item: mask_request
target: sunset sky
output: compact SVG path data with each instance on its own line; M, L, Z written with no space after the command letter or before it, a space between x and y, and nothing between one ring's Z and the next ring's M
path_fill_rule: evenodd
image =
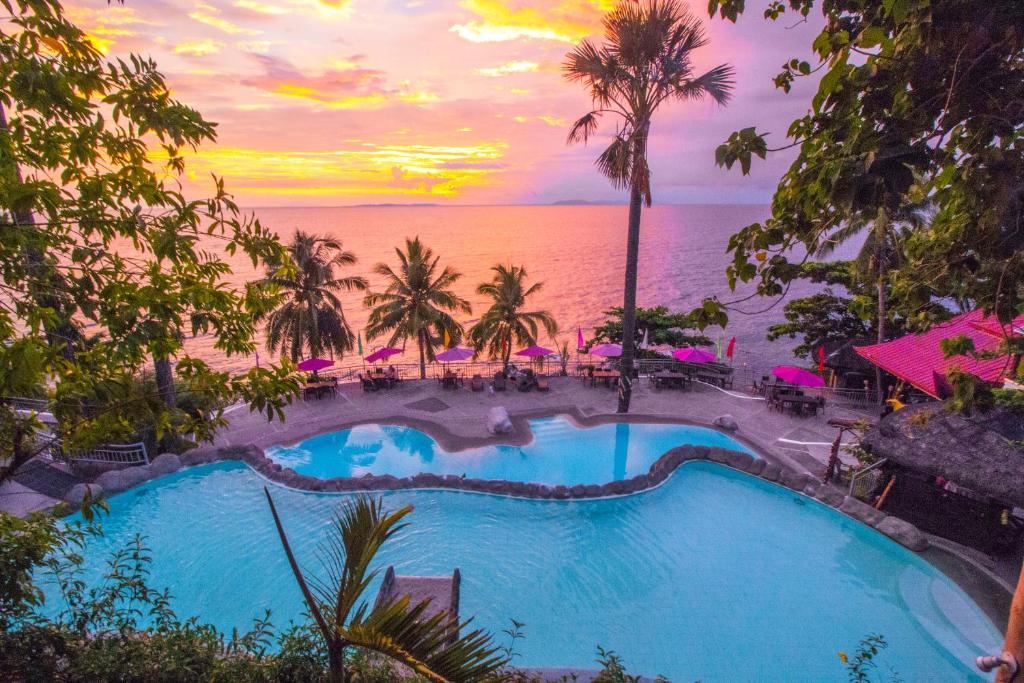
M260 206L435 202L456 204L543 203L566 199L624 201L592 167L602 139L586 147L566 147L568 123L588 110L589 101L580 86L563 80L560 63L575 41L599 33L601 17L613 0L129 0L121 7L102 0L67 1L68 14L110 57L133 53L152 56L165 74L173 94L219 124L217 144L205 146L189 160L189 190L204 191L210 171L222 175L242 205ZM806 57L816 23L765 22L756 0L738 25L707 19L711 44L694 54L698 71L726 62L735 65L739 77L733 102L724 108L712 103L670 104L656 120L650 149L656 203L750 203L767 201L789 158L779 155L745 178L713 166L714 149L732 130L751 125L773 132L770 142L780 144L789 121L807 109L812 83L800 83L788 97L773 89L771 79L790 56ZM705 19L707 0L690 0L693 11Z

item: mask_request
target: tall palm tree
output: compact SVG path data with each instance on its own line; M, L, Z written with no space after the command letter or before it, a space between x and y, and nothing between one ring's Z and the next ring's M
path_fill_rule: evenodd
M498 265L491 268L494 273L492 281L480 284L477 289L477 293L489 297L494 301L476 324L468 332L477 353L485 348L493 359L501 356L504 366L508 366L513 343L520 345L532 345L536 343L540 326L544 328L551 338L559 331L556 322L546 310L530 311L524 310L528 298L543 288L543 282L538 282L526 287L527 274L524 267Z
M630 190L630 198L623 310L623 347L620 363L618 413L629 412L633 366L638 258L642 201L651 206L650 170L647 159L648 144L653 116L662 104L670 100L694 101L709 97L722 105L728 101L733 85L733 68L723 64L695 77L691 53L708 43L702 22L677 0L637 0L620 4L604 18L605 43L599 46L585 39L569 53L564 64L565 75L568 80L581 83L591 95L593 109L574 123L568 135L568 143L586 142L596 132L601 118L607 115L617 119L617 127L612 142L597 159L597 167L617 188Z
M356 264L357 258L353 253L343 249L341 242L327 236L311 234L297 229L289 249L294 265L292 275L273 266L268 271L267 282L283 290L280 305L268 315L266 347L271 351L289 355L292 361L297 361L307 353L312 357L327 355L340 357L352 350L355 336L345 317L343 306L338 294L343 291L367 290L366 278L356 276L338 277L335 271Z
M816 256L830 256L838 246L845 243L867 229L867 235L854 261L855 275L864 282L874 279L876 291L876 342L886 342L888 313L887 304L888 272L901 266L904 259L904 246L911 232L925 227L929 218L929 206L922 204L913 203L902 205L893 211L882 207L874 218L851 222L834 233L817 249ZM876 397L879 403L885 399L881 368L876 365Z
M460 623L448 613L441 611L430 617L424 617L430 599L411 605L408 596L369 607L366 602L357 604L380 570L369 568L379 548L407 524L401 521L412 511L411 505L386 513L381 499L359 496L344 503L333 519L333 532L322 555L328 579L307 581L296 560L269 491L265 486L265 492L282 545L309 611L327 646L331 682L338 683L345 680L345 654L350 647L360 647L383 655L410 668L417 674L432 682L495 680L508 660L500 654L490 635L479 629L457 636L470 622Z
M388 346L395 346L399 340L415 339L419 353L421 378L426 379L426 360L435 360L434 348L440 344L446 334L453 343L461 339L463 327L450 315L455 312L470 314L470 304L452 291L450 286L460 278L461 274L447 266L442 269L438 266L439 258L417 238L405 241L405 250L395 248L399 263L397 271L384 263L376 264L374 271L388 282L383 292L367 293L364 304L372 309L366 330L368 339L388 336Z

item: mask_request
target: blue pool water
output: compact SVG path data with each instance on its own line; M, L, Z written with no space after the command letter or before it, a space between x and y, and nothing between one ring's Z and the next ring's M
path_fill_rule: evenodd
M724 447L756 455L736 440L718 431L699 427L673 424L628 423L606 424L593 427L579 427L563 415L528 421L534 439L525 446L493 445L452 452L444 451L431 436L407 426L370 424L316 436L292 446L278 446L266 450L267 457L299 473L320 478L356 477L368 474L404 477L426 472L441 475L449 474L479 479L495 479L555 485L600 484L646 474L654 461L671 448L686 444Z
M880 659L884 672L893 667L904 681L981 680L970 664L974 655L999 651L1000 633L957 586L926 562L881 535L809 499L763 481L708 462L690 462L661 487L635 496L591 501L524 500L453 491L396 491L384 495L387 506L415 505L409 527L383 548L378 561L407 574L448 574L456 565L462 569L462 614L497 633L513 618L527 623L517 664L591 667L596 644L619 651L632 671L652 676L661 673L676 681L845 681L837 650L851 651L867 633L882 633L891 644ZM97 576L108 553L141 532L153 550L152 585L169 588L179 614L196 615L223 628L247 625L269 607L277 625L301 617L302 603L279 544L262 490L266 482L242 464L222 463L188 469L113 497L104 537L92 541L86 552L90 576ZM316 550L342 497L271 487L301 565L318 572Z

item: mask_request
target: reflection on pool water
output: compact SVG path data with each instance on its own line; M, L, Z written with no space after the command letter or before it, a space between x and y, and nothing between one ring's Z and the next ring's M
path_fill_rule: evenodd
M843 681L846 677L836 651L852 651L865 634L882 633L890 644L879 660L884 672L893 667L904 681L981 680L970 663L975 655L999 651L1001 636L975 604L952 582L926 562L881 535L812 500L707 461L683 465L662 487L635 496L591 501L524 500L453 491L398 491L384 494L387 506L415 505L410 527L381 550L379 565L394 564L399 573L438 575L462 568L462 613L497 634L513 618L526 623L519 665L590 667L596 644L619 651L632 671L652 676L661 673L676 681ZM301 617L302 601L282 553L262 491L265 481L242 464L222 463L189 469L113 497L105 535L87 548L88 575L97 577L109 552L140 532L153 550L153 586L170 588L179 614L196 615L223 628L244 627L269 607L278 626ZM328 531L328 518L343 497L271 487L301 564L317 572L316 549ZM47 608L60 609L55 595Z
M525 446L493 445L452 452L444 451L432 437L418 430L404 426L370 424L316 436L290 447L278 446L266 450L267 457L299 473L319 478L356 477L368 474L404 477L426 472L441 475L449 474L479 479L494 479L555 485L602 484L646 474L654 461L671 448L685 444L724 447L756 455L732 437L711 429L677 424L627 423L605 424L592 427L579 427L564 415L528 421L534 439Z

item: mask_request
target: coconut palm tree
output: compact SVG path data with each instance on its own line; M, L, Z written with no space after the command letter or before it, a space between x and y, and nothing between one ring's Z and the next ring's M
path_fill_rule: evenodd
M449 267L438 268L439 258L417 238L405 241L405 250L396 248L399 265L397 271L384 263L377 264L373 270L387 281L384 291L367 293L364 304L372 309L366 331L368 340L387 336L389 346L396 346L399 340L415 339L419 353L421 378L426 379L426 360L435 360L434 348L440 344L446 335L454 344L462 337L463 327L450 315L455 312L470 314L470 304L449 289L462 275Z
M492 298L493 302L476 324L469 331L469 336L477 352L486 349L492 358L501 358L505 367L508 365L513 343L523 346L536 344L540 327L544 328L550 337L554 337L558 330L556 322L546 310L530 311L524 310L528 298L543 288L543 282L538 282L527 287L526 282L527 273L524 267L498 265L491 268L494 273L492 281L480 284L476 293Z
M470 622L460 623L448 613L441 611L425 617L430 599L411 605L408 596L370 606L365 602L359 603L364 592L380 571L370 567L380 547L407 525L402 520L413 510L410 505L393 512L384 511L382 499L359 496L344 503L333 519L332 531L322 554L327 576L326 580L306 579L294 555L269 490L265 487L265 492L282 545L307 607L326 644L331 682L336 683L346 680L345 663L346 651L352 647L360 647L380 654L408 667L416 674L434 682L494 680L507 661L488 633L479 629L458 635Z
M609 178L615 187L630 190L623 315L623 349L620 362L618 413L629 412L633 368L637 274L642 201L651 206L651 185L647 154L653 115L667 101L696 101L709 97L720 104L727 103L733 84L733 68L723 64L699 76L695 76L691 52L709 43L702 24L679 0L638 0L621 3L603 19L605 43L599 46L585 39L569 53L564 64L565 75L568 80L581 83L592 97L593 109L573 124L568 136L568 143L586 142L597 131L600 120L607 115L618 120L611 144L599 156L596 163L600 171Z
M344 291L367 290L367 280L358 276L338 277L335 271L355 264L357 259L353 253L343 249L340 242L327 236L311 234L297 229L289 249L294 265L294 271L280 270L275 263L268 270L267 282L282 290L281 302L268 316L266 347L271 351L289 355L292 361L297 361L306 354L312 357L327 355L341 357L353 348L355 336L345 317L343 306L338 294Z
M855 275L864 282L874 279L876 290L876 341L881 343L887 340L887 307L888 272L900 267L905 259L905 245L911 233L926 227L930 219L931 209L927 204L911 203L902 205L893 212L882 207L874 218L850 222L834 233L817 249L816 256L830 256L840 246L867 230L867 235L854 261ZM876 366L876 394L879 404L885 399L881 368Z

